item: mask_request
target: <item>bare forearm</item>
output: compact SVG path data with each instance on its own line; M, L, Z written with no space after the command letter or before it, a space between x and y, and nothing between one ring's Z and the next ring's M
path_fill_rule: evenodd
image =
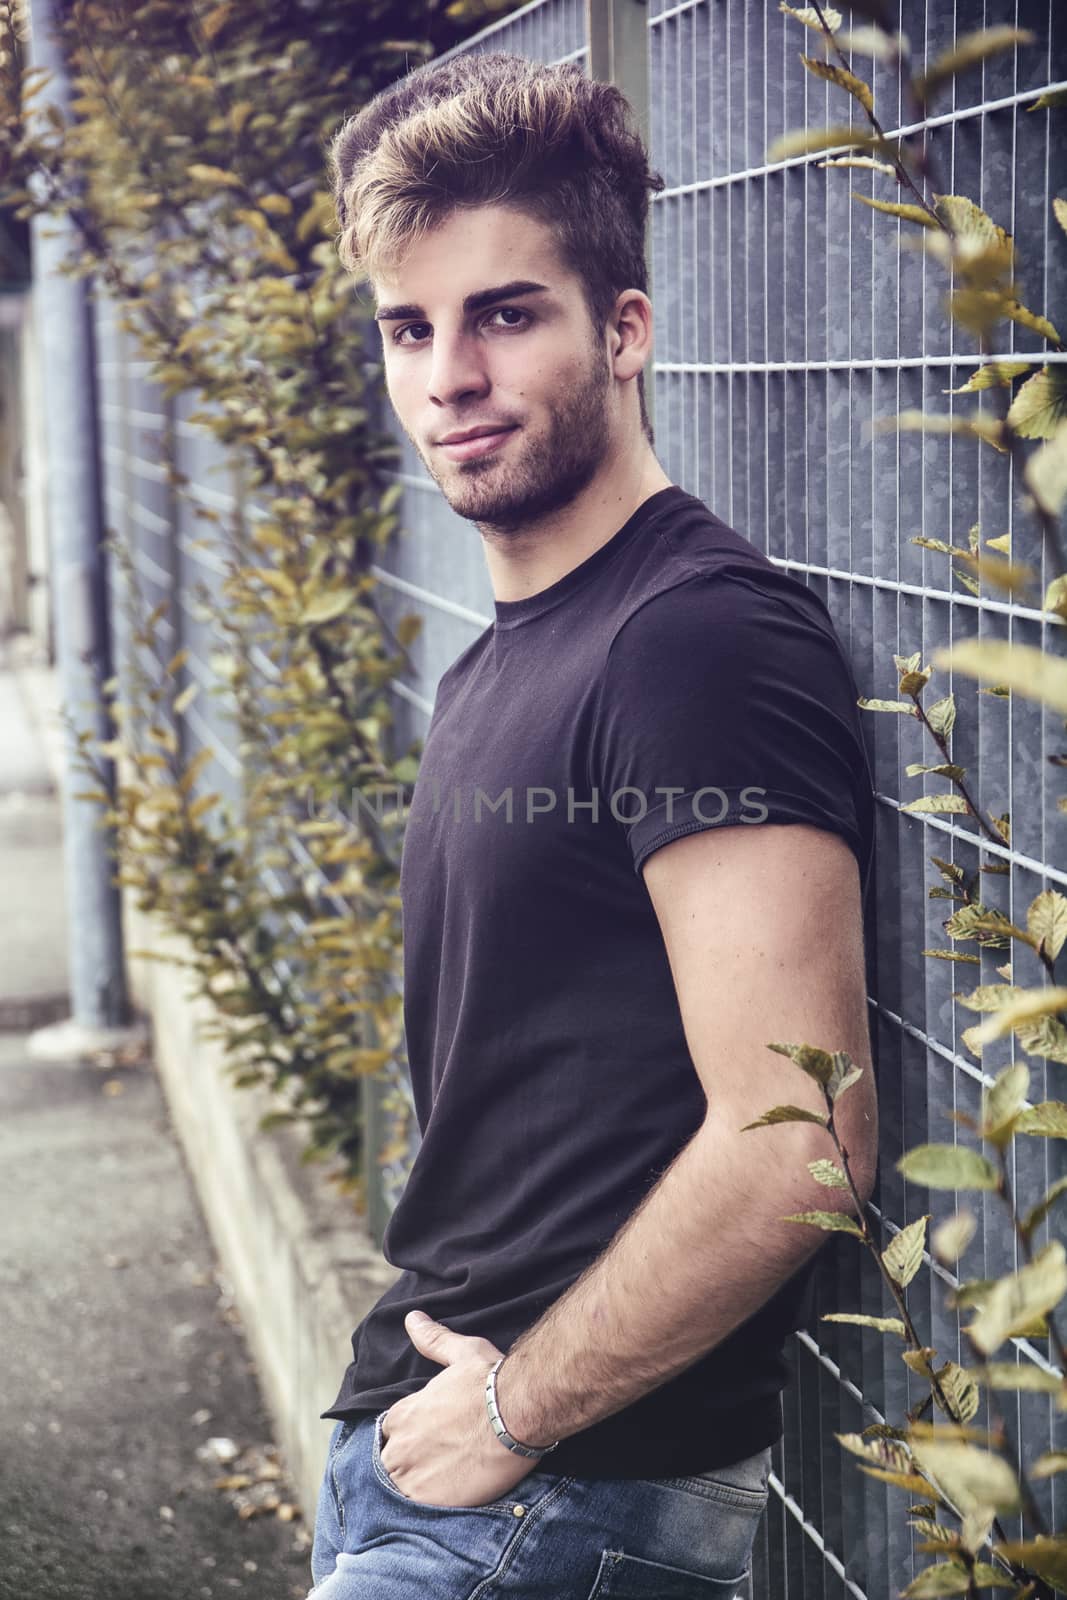
M513 1347L500 1374L498 1396L507 1427L518 1438L535 1445L569 1436L618 1411L693 1364L756 1311L826 1239L816 1228L779 1220L787 1213L827 1208L827 1191L813 1180L804 1163L832 1153L825 1135L803 1125L776 1129L772 1159L758 1132L742 1135L721 1116L708 1118L602 1255Z

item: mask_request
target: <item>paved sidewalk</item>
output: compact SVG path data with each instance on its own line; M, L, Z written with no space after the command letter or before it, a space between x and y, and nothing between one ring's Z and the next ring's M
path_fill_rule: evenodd
M291 1491L272 1456L271 1429L254 1370L150 1063L100 1060L81 1064L36 1062L25 1051L29 1029L66 1015L66 959L60 818L39 730L0 645L0 875L5 903L0 935L0 1582L0 1600L199 1600L245 1595L250 1600L296 1600L310 1589L307 1523L256 1509L269 1499L291 1504ZM210 1440L228 1440L244 1454L226 1465L227 1447Z

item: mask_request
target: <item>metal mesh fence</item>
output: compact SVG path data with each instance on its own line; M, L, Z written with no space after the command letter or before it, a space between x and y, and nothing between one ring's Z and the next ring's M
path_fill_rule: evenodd
M965 438L871 431L866 423L907 409L972 410L987 397L950 397L974 369L977 346L948 321L941 270L908 247L908 229L852 200L850 191L897 199L891 180L857 170L823 170L807 158L767 164L766 148L786 128L848 122L850 102L801 68L802 30L771 1L649 0L647 34L651 159L668 184L652 205L655 448L668 474L823 598L850 653L863 695L895 697L893 658L975 635L1039 645L1058 620L984 587L976 596L953 574L949 557L912 542L919 533L964 546L975 523L984 539L1011 532L1013 557L1054 576L1004 460ZM935 1223L956 1208L952 1198L906 1184L893 1165L902 1147L955 1137L952 1112L977 1114L982 1086L1012 1057L1009 1039L974 1057L959 1036L975 1019L954 994L997 979L1012 950L980 947L978 965L924 957L923 950L950 948L933 854L974 873L980 858L971 818L902 813L902 803L946 780L905 776L905 764L937 759L914 719L871 714L865 722L878 796L877 883L868 944L869 1006L879 1086L882 1158L874 1205L889 1237L929 1209ZM875 1266L851 1241L833 1241L820 1253L814 1318L792 1341L795 1380L785 1397L785 1436L774 1452L771 1502L757 1542L750 1595L785 1600L889 1599L913 1577L917 1564L900 1494L861 1474L833 1437L882 1420L899 1423L922 1392L892 1340L817 1319L824 1309L887 1310ZM1067 297L1067 243L1051 218L1051 196L1067 191L1063 113L1029 110L1040 89L1067 86L1067 10L1050 0L901 0L898 19L921 66L966 30L1005 21L1034 29L1038 43L975 68L943 92L927 145L940 191L970 195L1017 239L1021 300L1055 320ZM217 680L194 590L221 577L192 513L161 474L159 440L173 430L179 466L203 506L228 513L238 492L220 449L147 381L105 304L97 316L107 523L127 540L148 602L174 595L188 674L208 689ZM493 601L477 529L453 514L399 428L402 533L375 569L385 616L422 615L410 671L393 683L398 747L425 734L440 674L492 619ZM1012 847L983 844L983 861L1009 870L981 875L982 899L1019 923L1037 891L1067 883L1059 778L1046 758L1063 746L1062 728L1037 706L941 676L960 706L952 759L977 772L976 800L988 813L1011 813ZM585 0L535 0L461 48L510 50L543 61L589 61ZM941 1359L965 1360L957 1317L942 1305L957 1277L928 1256L908 1300ZM222 703L203 693L186 719L190 736L219 753L205 783L239 802L241 771ZM1004 1218L990 1195L975 1203L980 1226L958 1276L988 1279L1020 1263ZM1044 1395L1002 1395L1007 1423L1028 1457L1063 1444L1063 1420ZM1062 1140L1020 1139L1014 1145L1012 1185L1027 1205L1066 1170ZM888 132L907 129L909 114L886 67L873 67L877 108ZM1031 1100L1064 1097L1056 1065L1032 1059ZM1035 1485L1048 1525L1063 1526L1063 1478ZM1038 337L1014 325L995 353L1044 355ZM1040 1343L1017 1337L1010 1347L1020 1362L1049 1367ZM115 593L120 661L131 659ZM1015 951L1017 982L1040 978Z
M656 451L667 472L825 600L867 696L895 697L893 654L923 653L971 634L1039 644L1055 618L956 581L948 557L911 542L920 533L965 547L975 523L984 539L1011 532L1014 556L1053 576L1004 463L970 439L870 430L869 421L911 408L947 412L976 404L947 395L973 372L978 346L949 321L941 269L909 249L906 227L857 203L849 191L894 200L892 180L859 170L822 170L806 158L767 164L766 149L787 128L849 123L851 101L801 68L802 30L773 5L700 0L664 7L652 2L647 20L651 162L668 186L652 203ZM1010 1040L975 1058L958 1037L975 1019L953 994L992 981L1012 951L981 946L979 966L926 957L922 950L952 948L942 925L952 906L928 893L942 882L931 855L977 870L977 836L970 818L907 815L900 805L946 780L905 777L906 763L937 760L914 719L869 715L866 730L878 795L877 885L868 937L870 1016L879 1084L883 1160L873 1205L889 1238L929 1208L933 1225L956 1208L951 1197L909 1186L893 1167L901 1148L954 1137L953 1111L978 1112L981 1089L1010 1058ZM881 1282L869 1256L836 1239L820 1253L813 1319L793 1340L795 1381L785 1396L785 1436L774 1452L771 1499L754 1555L751 1596L888 1599L913 1578L917 1564L900 1494L861 1474L833 1436L884 1421L900 1423L924 1392L890 1343L865 1330L818 1321L824 1309L885 1312ZM1067 248L1052 219L1050 198L1067 185L1067 162L1050 112L1028 110L1038 93L1067 79L1067 14L1051 4L904 3L898 17L920 67L967 30L1006 21L1035 30L1039 44L993 59L944 91L927 141L937 192L968 194L1016 237L1022 302L1052 316L1067 284ZM1040 888L1061 884L1065 817L1055 806L1060 784L1045 757L1063 744L1056 721L1028 702L986 694L962 680L953 759L978 770L977 802L989 813L1011 812L1013 845L981 857L1010 871L982 877L983 900L1018 920ZM492 618L492 597L476 530L452 513L400 433L404 533L377 576L425 620L412 675L394 687L410 737L425 731L439 674ZM992 1277L1021 1263L995 1196L980 1196L979 1230L956 1277L928 1255L908 1301L941 1359L968 1359L944 1294L962 1279ZM588 64L583 11L570 0L538 0L464 46ZM1062 1443L1062 1421L1045 1395L1003 1396L1008 1424L1028 1458ZM1015 1191L1032 1201L1065 1170L1057 1140L1016 1140ZM877 64L872 85L888 133L910 127L894 74ZM996 353L1045 355L1039 338L1015 326ZM1031 1099L1056 1097L1055 1068L1036 1061ZM1039 1486L1048 1525L1063 1525L1055 1477ZM1036 1342L1013 1340L1018 1360L1049 1367Z

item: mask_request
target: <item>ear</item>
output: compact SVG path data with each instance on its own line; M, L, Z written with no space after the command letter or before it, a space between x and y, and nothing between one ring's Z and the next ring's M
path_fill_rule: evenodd
M620 294L610 320L612 335L612 347L610 355L614 375L622 381L633 379L642 371L651 354L653 338L653 310L648 296L638 289L629 289Z

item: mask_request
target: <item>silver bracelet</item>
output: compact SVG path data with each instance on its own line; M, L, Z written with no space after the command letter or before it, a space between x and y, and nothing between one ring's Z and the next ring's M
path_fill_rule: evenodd
M506 1357L501 1357L491 1368L487 1377L485 1389L488 1416L495 1435L509 1450L528 1458L540 1458L556 1448L561 1441L558 1440L546 1447L533 1447L521 1443L508 1432L501 1417L496 1392L496 1380L497 1374Z

